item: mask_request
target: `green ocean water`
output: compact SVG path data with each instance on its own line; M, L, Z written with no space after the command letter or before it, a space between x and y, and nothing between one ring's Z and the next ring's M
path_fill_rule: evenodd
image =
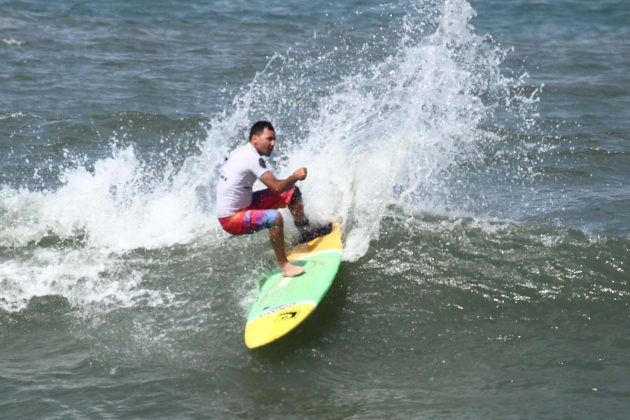
M323 3L285 2L76 2L0 1L0 359L0 418L626 418L630 409L628 300L630 104L628 13L623 2L435 1ZM280 176L305 165L310 176L300 185L312 220L335 218L342 223L346 249L338 277L317 311L295 333L255 352L244 348L243 331L260 272L273 266L273 255L264 234L233 238L222 232L214 216L215 181L225 153L240 143L252 122L266 117L275 123L280 143L270 162Z

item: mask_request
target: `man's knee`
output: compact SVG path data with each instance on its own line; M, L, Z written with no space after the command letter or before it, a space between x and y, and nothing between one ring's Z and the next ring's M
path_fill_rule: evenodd
M275 219L270 227L282 227L283 225L283 218L281 213L276 210L273 211L277 214L275 214Z

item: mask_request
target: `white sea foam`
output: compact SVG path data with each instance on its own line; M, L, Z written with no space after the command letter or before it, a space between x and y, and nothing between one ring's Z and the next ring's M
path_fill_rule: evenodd
M0 246L17 246L24 245L50 235L66 238L78 235L85 235L89 246L122 252L138 248L154 248L187 242L213 227L213 222L204 209L197 205L196 183L185 185L179 176L175 176L174 181L165 181L173 174L167 173L164 179L151 179L132 148L114 149L112 157L97 161L92 172L82 167L66 169L61 175L64 185L56 191L31 191L24 189L14 189L4 186L0 191L0 198L5 220L0 231Z
M0 308L12 311L23 309L34 296L63 295L74 306L100 307L106 309L142 303L148 305L170 302L169 292L142 287L141 282L142 273L133 271L124 273L122 256L134 249L153 249L190 242L199 237L221 239L224 235L216 235L218 223L212 215L213 203L214 174L227 149L220 141L234 135L241 127L235 122L243 117L236 111L232 116L213 121L200 155L189 157L178 171L164 167L159 178L139 157L133 147L112 146L112 156L96 161L92 169L75 164L64 169L59 177L63 185L55 190L34 191L24 188L0 187L0 245L9 249L29 248L46 238L71 239L79 245L52 251L41 248L25 260L17 259L0 262Z
M123 268L122 256L128 251L139 248L157 248L188 242L213 230L218 225L208 209L199 204L197 187L208 184L211 173L205 167L209 159L193 159L186 164L187 169L179 174L168 173L159 179L152 179L132 148L114 148L112 157L97 161L92 171L79 167L67 168L62 175L63 187L53 191L32 191L4 186L0 189L0 246L15 248L28 246L50 237L79 239L80 245L53 251L40 247L25 260L18 258L0 263L0 308L11 311L21 310L27 306L30 299L37 296L60 295L67 299L72 306L108 309L138 304L157 305L171 302L169 291L146 288L141 283L143 273Z
M466 1L450 1L444 3L432 23L436 29L432 35L418 38L412 17L405 22L406 28L395 54L361 72L344 78L319 104L317 117L307 122L308 137L291 151L285 166L292 168L304 163L309 167L309 178L304 187L306 199L315 218L334 216L344 221L346 229L346 259L355 260L366 253L370 240L378 235L379 224L388 205L395 204L426 206L428 202L438 205L445 195L442 178L448 176L449 168L460 162L475 159L477 142L485 134L479 126L492 112L492 107L482 101L481 96L501 93L510 81L500 75L500 51L484 43L484 38L476 34L469 22L475 13Z
M22 118L26 116L27 115L21 112L15 112L13 113L6 113L0 114L0 121L10 119L15 119Z
M142 272L122 270L117 267L116 259L112 259L104 250L60 250L38 249L25 260L19 258L0 263L0 308L9 311L16 311L25 308L32 297L55 295L64 296L72 306L95 305L121 307L131 306L140 300L144 302L161 301L172 298L168 292L145 289L140 286Z
M24 43L25 42L21 41L11 38L0 38L0 41L9 46L14 46L19 47L23 45Z

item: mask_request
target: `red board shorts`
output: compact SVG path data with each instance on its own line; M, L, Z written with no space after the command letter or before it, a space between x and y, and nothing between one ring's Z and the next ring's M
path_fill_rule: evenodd
M224 230L234 235L251 234L265 228L271 228L275 223L279 214L276 209L286 207L291 201L297 188L292 186L289 190L281 194L276 194L267 189L260 190L253 193L252 198L252 203L247 207L230 216L219 218L219 221Z

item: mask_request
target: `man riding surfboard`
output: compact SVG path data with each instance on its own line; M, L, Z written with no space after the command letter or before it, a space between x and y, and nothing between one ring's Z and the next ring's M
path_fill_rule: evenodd
M272 124L267 121L258 121L251 127L248 143L234 149L226 159L220 173L217 189L216 212L220 223L224 230L233 235L251 234L265 228L269 228L269 238L283 276L291 277L303 274L303 268L290 263L287 259L285 248L283 217L276 209L288 207L293 217L295 225L300 233L300 243L330 231L330 225L314 230L310 228L309 222L305 215L300 190L295 184L307 177L307 169L303 166L284 179L279 179L268 169L264 156L270 156L276 144L276 135ZM252 188L257 178L268 188L253 192Z

